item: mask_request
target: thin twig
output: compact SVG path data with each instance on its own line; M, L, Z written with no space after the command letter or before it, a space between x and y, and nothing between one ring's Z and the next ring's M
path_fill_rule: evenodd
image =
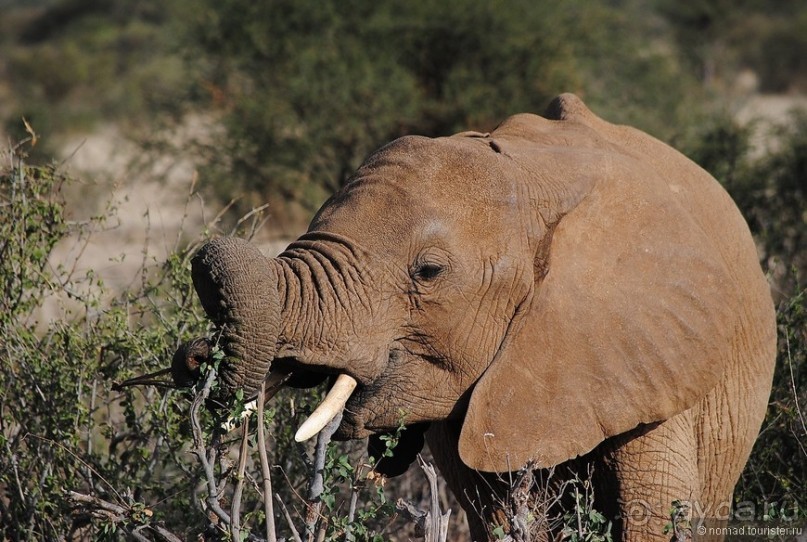
M318 433L315 451L315 456L310 479L307 503L307 509L305 525L306 535L308 542L313 542L316 538L315 528L317 523L321 516L320 512L322 504L320 497L324 490L324 469L327 453L327 447L333 434L339 426L343 415L339 413Z
M103 476L88 463L71 450L63 445L62 443L55 441L51 439L28 433L22 437L23 442L26 438L31 437L50 444L59 448L69 454L83 465L89 471L95 474L115 495L122 504L125 500L111 483L106 480Z
M241 540L240 535L241 528L240 521L240 514L241 500L243 492L245 475L246 459L248 454L249 426L249 416L242 419L242 427L241 444L239 452L239 462L236 474L236 485L233 494L230 515L232 522L230 526L233 540Z
M220 222L222 218L229 210L240 198L233 198L222 208L221 208L216 216L208 223L208 227L212 228L216 226Z
M273 507L271 475L267 455L264 431L264 417L265 395L266 386L265 381L262 384L257 400L257 422L258 420L257 433L258 447L261 469L263 484L263 496L264 510L266 518L266 534L267 542L276 542L276 530Z
M289 512L285 504L281 498L279 494L275 494L275 498L276 498L281 508L281 510L288 524L295 542L303 542L296 528Z
M208 489L208 496L206 501L211 510L227 525L231 524L230 516L220 506L218 497L219 495L213 467L208 457L198 413L200 407L208 397L216 375L215 371L210 371L203 387L197 394L192 404L190 412L191 423L193 434L194 446L192 451L202 465L205 473Z
M805 423L805 418L801 410L799 403L799 398L793 368L793 362L790 345L789 337L785 335L787 355L787 363L790 375L790 382L796 409L799 421L800 421L803 433L807 436L807 426ZM802 449L804 453L804 448L801 444L801 439L797 438L796 441Z
M264 204L264 205L254 208L243 216L239 218L232 230L231 229L230 235L234 235L239 227L245 222L255 215L259 215L265 210L269 207L269 204Z

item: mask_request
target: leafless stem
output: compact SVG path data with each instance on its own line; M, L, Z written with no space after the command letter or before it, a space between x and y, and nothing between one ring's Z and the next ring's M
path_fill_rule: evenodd
M433 466L425 462L419 454L418 461L420 466L427 478L429 483L431 499L430 500L430 510L426 517L425 538L426 542L445 542L447 538L449 519L452 510L448 510L445 514L441 514L439 499L439 490L437 480L437 475Z
M266 220L259 220L264 211L269 207L269 203L255 208L240 218L230 233L230 235L234 235L239 227L245 222L251 218L253 219L252 227L247 237L248 239L253 237L256 231Z
M123 506L109 502L94 496L82 494L74 491L68 491L68 498L75 503L89 506L92 514L97 514L113 521L119 521L124 520L129 510Z
M219 493L213 467L208 457L198 413L200 407L208 396L216 375L215 371L210 371L204 385L195 397L191 407L190 415L193 434L194 446L192 451L202 465L205 473L208 487L208 496L206 501L211 510L227 525L231 523L229 514L222 509L219 503Z
M37 439L41 441L49 443L50 445L58 447L70 455L84 466L88 471L93 473L98 478L113 492L120 502L125 502L125 500L111 483L109 482L94 469L90 464L85 461L74 452L59 442L43 437L31 434L25 434L23 440L29 437ZM25 500L21 490L23 486L19 486L21 492L20 495L23 500ZM15 463L14 465L16 477L18 475ZM8 450L8 442L5 443ZM16 479L19 485L19 478Z
M427 463L418 454L418 462L428 480L430 491L430 506L427 512L420 510L410 503L402 499L397 500L396 509L405 517L416 524L416 535L425 537L425 542L446 542L451 509L444 514L441 513L439 498L439 489L437 481L437 475L432 465Z
M309 542L314 542L316 535L316 525L321 516L320 512L322 504L320 497L324 490L324 469L327 452L327 447L333 434L339 426L343 415L340 413L323 428L318 435L315 450L315 456L310 479L307 503L307 510L305 524L306 537Z
M803 433L807 437L807 426L805 423L805 418L800 407L798 392L796 385L796 381L793 369L793 361L791 353L789 336L785 335L787 353L788 367L790 375L790 383L793 394L794 402ZM801 443L801 439L796 438L796 440L804 453L807 453Z
M162 527L154 525L150 525L149 528L155 531L161 538L167 542L182 542L181 539L176 536Z
M281 510L288 524L292 534L293 540L296 542L303 542L296 528L289 512L285 504L278 493L275 496L281 508Z
M142 535L137 531L142 530L143 527L139 527L131 531L131 535L139 542L151 542L148 538Z
M264 381L257 399L257 422L258 420L257 435L258 447L263 483L263 496L264 510L266 518L266 537L268 542L276 542L276 529L274 517L271 476L266 447L264 431L264 416L265 396L266 386Z
M222 208L221 208L219 212L208 224L209 227L214 227L220 222L222 218L229 210L238 200L240 198L233 198Z
M233 494L230 515L232 521L230 526L233 540L241 540L240 535L241 528L240 521L240 514L241 500L243 493L245 475L246 459L248 454L249 420L248 416L242 419L242 425L241 444L239 452L239 462L236 474L236 485Z
M354 482L351 492L351 497L350 501L348 514L347 519L347 526L345 530L345 540L349 542L355 540L351 530L351 526L355 518L355 513L356 511L359 493L359 489Z

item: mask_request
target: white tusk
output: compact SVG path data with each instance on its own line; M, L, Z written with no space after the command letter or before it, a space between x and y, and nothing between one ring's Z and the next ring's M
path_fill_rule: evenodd
M322 402L308 418L303 423L295 434L295 441L300 442L305 441L318 433L337 415L343 410L345 405L351 394L357 385L357 381L346 374L340 374L333 386Z

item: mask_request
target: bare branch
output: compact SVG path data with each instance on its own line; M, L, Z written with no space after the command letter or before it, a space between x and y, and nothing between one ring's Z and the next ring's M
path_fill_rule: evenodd
M418 462L428 480L430 492L430 511L423 511L403 499L398 499L396 506L397 511L415 524L415 536L424 537L426 542L446 542L451 511L450 509L443 515L441 511L439 500L439 489L437 481L437 475L432 465L427 463L418 454Z
M425 462L419 454L418 461L420 466L427 478L429 483L431 499L430 500L430 510L426 516L425 527L425 538L426 542L446 542L450 515L452 510L448 510L445 514L441 514L439 499L439 490L437 480L437 475L433 466Z
M288 524L295 542L303 542L296 528L289 512L285 504L281 498L279 494L275 494L275 498L276 498L281 508L281 510Z
M99 498L94 496L82 494L74 491L68 491L68 497L72 502L88 506L88 511L97 517L101 517L115 521L121 521L125 519L129 510L127 507L121 506ZM95 513L101 513L97 516Z
M183 542L180 538L168 531L162 527L155 525L149 525L149 528L154 531L166 542Z
M229 514L222 509L219 503L219 492L217 485L213 467L208 457L198 413L200 407L208 397L216 375L215 371L210 371L203 387L197 394L192 404L190 414L194 445L192 451L202 465L205 473L208 489L208 495L206 502L210 508L226 525L230 525L231 522Z
M69 491L68 496L69 500L78 505L82 506L86 513L93 517L106 520L116 524L131 521L134 514L138 513L143 514L147 517L151 517L151 510L147 509L136 510L129 506L122 506L105 500L98 497ZM166 542L181 542L181 539L163 527L147 523L130 530L125 524L121 526L137 540L148 541L150 540L138 532L147 529L153 531L158 537Z
M263 484L263 496L264 510L266 518L266 538L268 542L276 542L276 529L274 517L271 476L266 447L264 431L264 413L266 384L264 380L262 384L257 400L257 418L258 422L257 433L258 448L260 461Z
M354 522L358 501L359 493L359 489L354 482L351 489L351 497L349 505L349 509L347 519L347 525L345 531L345 540L348 542L355 540L351 528L353 522Z
M249 421L249 416L243 418L242 423L241 445L239 452L239 462L236 474L236 484L232 499L230 515L232 522L230 526L233 540L241 540L240 535L241 528L240 521L240 510L244 484L245 474L246 460L248 453Z
M316 525L321 516L320 512L322 504L320 497L324 490L324 470L327 453L327 447L333 434L339 426L343 415L340 413L329 422L318 434L315 450L315 455L309 485L305 526L306 535L308 542L314 542L316 535Z

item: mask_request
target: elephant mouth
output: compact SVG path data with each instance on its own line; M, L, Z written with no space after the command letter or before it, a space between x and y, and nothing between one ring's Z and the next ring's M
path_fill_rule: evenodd
M335 418L344 411L347 403L359 383L352 377L345 373L341 373L336 379L333 385L323 400L307 419L301 424L295 435L295 439L298 443L304 441L316 435Z
M377 373L351 370L351 366L367 367L367 364L340 364L338 369L309 353L303 354L299 352L272 360L270 375L276 371L290 373L290 378L285 382L289 387L300 388L310 388L320 384L326 379L330 379L330 388L325 397L312 413L299 427L295 437L298 442L305 441L316 435L333 419L340 414L344 414L340 424L333 436L337 440L347 440L364 438L372 434L383 434L398 426L380 425L374 422L375 417L367 407L367 403L372 400L378 390L379 382L390 367L402 364L405 359L405 350L394 341L385 351L379 364L383 369Z
M267 379L278 379L278 375L285 374L290 375L286 381L286 385L297 388L311 388L321 383L327 378L331 377L331 384L330 388L321 402L299 427L295 435L295 440L300 443L315 436L338 415L346 411L346 406L351 398L355 395L361 395L362 390L366 387L361 381L360 377L344 372L336 372L331 368L325 365L311 363L306 360L301 360L295 357L288 357L275 359ZM354 432L341 426L350 425L350 415L344 417L336 436Z

